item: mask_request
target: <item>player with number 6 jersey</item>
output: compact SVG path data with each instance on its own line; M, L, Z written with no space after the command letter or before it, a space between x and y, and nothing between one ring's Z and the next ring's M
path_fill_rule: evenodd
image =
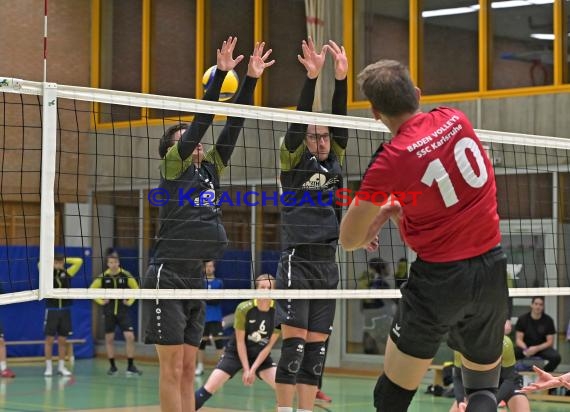
M275 382L276 366L271 357L271 350L280 336L280 331L274 327L275 309L274 301L270 299L255 299L241 302L235 311L234 324L235 333L226 346L223 354L214 370L204 385L195 392L195 398L196 410L200 410L205 403L230 379L242 369L242 381L245 386L252 386L257 377L261 379L275 390ZM275 278L268 274L262 274L255 279L256 289L268 290L275 288Z
M407 245L417 253L417 260L411 264L409 280L400 287L402 294L387 343L383 374L379 378L374 391L374 404L378 412L405 412L442 341L446 336L448 346L462 354L462 374L468 401L467 411L496 412L496 395L499 379L504 320L507 314L506 258L499 244L501 238L497 208L495 179L492 165L465 114L455 108L439 107L425 114L419 107L420 91L413 84L406 68L397 61L382 60L365 68L359 75L360 86L371 103L374 117L384 123L394 136L377 150L363 178L359 193L361 197L353 200L341 224L340 243L347 251L362 248L372 251L378 247L378 232L388 220L393 219ZM389 201L382 204L374 203L374 193L391 193ZM414 197L405 196L412 193L420 194Z

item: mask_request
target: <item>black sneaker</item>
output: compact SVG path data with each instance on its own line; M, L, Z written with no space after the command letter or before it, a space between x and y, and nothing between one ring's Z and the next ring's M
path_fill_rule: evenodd
M113 376L117 374L118 370L116 366L111 366L108 371L107 373L109 376Z
M142 371L138 370L136 366L132 365L127 368L126 374L127 376L140 375L138 376L142 375Z

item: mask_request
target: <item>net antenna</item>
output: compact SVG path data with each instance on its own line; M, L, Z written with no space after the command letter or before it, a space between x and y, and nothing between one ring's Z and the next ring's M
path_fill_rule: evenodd
M389 139L388 131L382 124L367 118L303 112L163 96L34 82L0 77L0 93L42 96L42 128L40 278L39 289L31 289L13 299L62 298L101 299L244 299L257 297L319 299L387 299L400 297L400 290L357 289L349 288L342 278L354 277L367 266L367 258L340 251L339 255L346 273L341 273L341 288L337 290L252 290L250 283L245 287L206 290L194 289L90 289L84 288L54 289L52 272L55 237L54 181L56 173L55 160L59 150L69 149L57 147L57 134L68 132L90 139L88 147L78 145L75 154L92 163L88 178L103 190L110 190L116 211L105 218L128 231L133 225L124 225L126 217L117 212L119 207L128 207L128 196L122 196L120 191L137 190L136 205L140 204L139 191L155 188L158 182L157 171L160 160L156 154L158 139L165 127L190 118L189 113L201 113L246 118L243 135L239 138L231 164L221 179L232 188L244 186L248 187L270 181L275 184L279 171L273 161L278 141L291 122L346 128L351 131L346 163L347 179L358 180L365 170L373 151L379 143ZM535 181L566 176L570 171L570 141L562 138L478 130L478 135L490 148L498 183L499 207L503 209L501 227L510 267L517 268L516 283L510 290L511 296L556 295L570 295L566 266L561 257L562 250L556 243L564 229L557 224L557 199L553 200L549 219L542 219L543 224L538 226L535 218L530 224L526 216L529 212L521 209L529 199L520 182L531 182L528 187L533 190ZM123 241L141 245L141 236L149 243L153 233L150 229L146 235L131 235L116 232L112 235L105 235L110 242ZM202 139L204 143L213 144L222 125L216 123L213 131ZM393 237L380 248L402 247L401 239ZM145 223L153 221L154 217L137 213L135 220L139 229L141 216ZM222 219L227 227L243 223L228 217ZM87 131L77 126L79 117L87 117ZM254 278L248 261L246 283ZM90 120L108 118L106 125ZM117 113L127 114L127 118L119 122ZM245 235L243 242L250 245L252 237ZM145 113L155 113L155 117L141 115L146 107ZM265 149L271 151L272 156L261 155ZM318 230L308 222L306 230ZM96 272L83 275L90 279ZM535 254L527 253L532 246ZM93 256L94 262L103 255Z
M48 29L48 0L44 0L44 26L43 49L43 83L47 82L47 51Z

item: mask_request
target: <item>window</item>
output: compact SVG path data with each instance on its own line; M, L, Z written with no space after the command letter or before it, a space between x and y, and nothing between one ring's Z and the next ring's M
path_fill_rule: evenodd
M101 41L100 88L134 92L140 92L142 81L141 46L142 38L142 0L126 0L120 1L104 0L101 4ZM101 122L132 120L140 118L140 109L135 107L102 105Z
M422 13L423 35L420 41L423 41L421 67L420 86L424 94L439 94L474 91L478 90L478 8L468 8L477 2L473 0L427 0L422 2L423 8ZM443 10L464 7L472 12L447 15L439 15Z
M40 202L3 201L0 208L0 245L11 246L39 246L40 240ZM63 245L63 238L62 215L60 206L56 204L55 211L55 245Z
M497 193L499 215L502 220L511 219L543 219L552 217L552 197L553 189L552 176L549 172L539 174L524 174L496 175Z
M204 71L211 66L216 64L216 51L229 36L237 36L238 40L234 54L234 58L240 54L244 55L244 59L235 69L240 79L245 77L247 70L247 66L254 44L253 29L254 31L254 4L253 0L234 0L230 2L223 0L209 0L207 3L205 24L204 55Z
M381 59L391 59L399 61L406 65L409 65L409 7L407 1L395 0L378 1L374 0L354 0L353 23L354 36L353 40L354 60L354 80L358 73L367 65ZM355 82L354 86L355 94L354 100L365 100L364 96Z
M570 198L568 198L568 194L570 194L570 173L564 172L559 174L559 190L560 206L560 218L562 222L566 224L570 223Z
M492 6L490 12L491 36L490 59L492 77L489 88L496 89L551 85L553 84L553 39L547 35L553 33L553 6L551 2L546 4L518 7L499 8Z
M307 36L305 5L303 0L271 0L264 2L265 12L265 27L264 39L273 51L271 58L276 60L276 64L263 74L265 89L264 87L263 105L271 107L283 107L296 106L305 76L305 68L298 62L297 55L301 53L301 43Z
M151 40L150 49L150 93L171 96L193 98L196 94L196 64L196 6L195 1L181 0L152 1L150 33ZM168 113L158 110L151 110L150 117L172 117L174 113Z

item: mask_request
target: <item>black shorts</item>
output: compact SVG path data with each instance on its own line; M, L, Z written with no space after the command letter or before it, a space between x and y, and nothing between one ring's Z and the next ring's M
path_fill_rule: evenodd
M210 337L213 337L215 347L219 350L224 348L226 341L224 338L224 333L221 321L214 321L212 322L206 322L203 334L199 349L204 350L206 346L211 345Z
M44 334L47 336L53 336L57 335L61 337L67 337L72 335L71 314L71 308L66 308L64 309L46 309L45 313L44 324Z
M276 285L277 289L336 289L339 281L339 273L335 258L335 248L328 247L304 247L291 249L282 253L278 267ZM275 321L276 325L283 324L315 332L331 334L335 313L336 303L335 299L315 299L311 300L293 299L277 300Z
M402 294L390 333L391 338L402 352L411 356L423 359L430 359L434 357L445 335L449 334L447 342L450 348L459 352L469 361L480 364L489 364L494 362L501 356L503 344L504 324L507 317L508 291L506 281L506 257L501 248L498 247L480 256L469 259L445 263L430 263L417 259L411 266L410 277L401 290Z
M205 312L205 303L201 300L176 300L166 299L162 300L147 299L143 301L143 314L147 324L145 328L145 344L171 345L188 344L196 347L200 345L204 326ZM145 280L143 284L145 288L156 288L159 267L151 265L145 275ZM167 289L173 288L172 282L168 282L170 274L163 266L161 273L159 287Z
M239 356L236 352L232 351L224 351L215 369L219 369L230 375L231 379L238 371L242 369L242 365L240 361ZM261 371L277 366L269 354L256 371L256 376L261 379L260 374ZM248 356L248 361L251 366L257 358Z
M4 335L3 322L0 321L0 339L4 339Z
M134 330L133 325L129 316L128 312L118 312L117 315L111 314L104 314L104 320L105 334L114 333L117 326L124 332L128 331L133 332Z
M523 380L522 376L517 373L514 366L508 367L501 367L501 375L499 384L499 388L497 394L497 403L503 401L507 403L515 396L525 396L527 395L518 391L523 387Z

